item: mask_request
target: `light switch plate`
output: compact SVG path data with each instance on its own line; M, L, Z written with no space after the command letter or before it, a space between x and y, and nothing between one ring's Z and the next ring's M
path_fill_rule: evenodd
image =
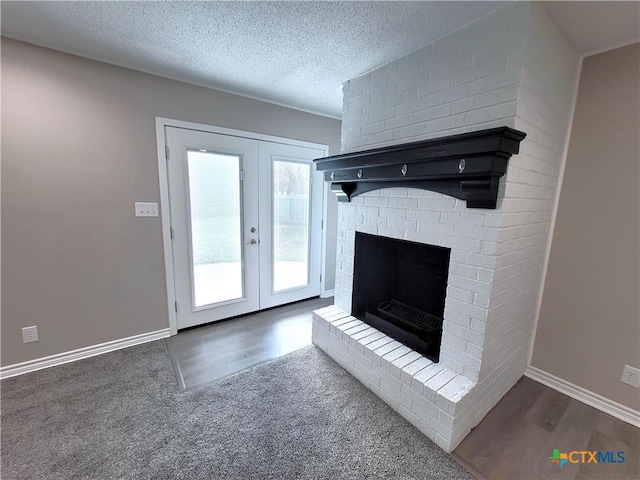
M632 386L636 388L640 388L640 369L635 368L628 365L624 365L623 373L621 378L621 382Z
M158 217L158 203L139 202L135 202L135 217Z
M22 328L22 331L23 343L28 343L37 342L39 341L38 328L37 326L29 326L31 327L26 327Z

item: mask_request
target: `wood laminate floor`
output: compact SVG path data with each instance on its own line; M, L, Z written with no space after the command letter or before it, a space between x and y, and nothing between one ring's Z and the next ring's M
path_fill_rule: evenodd
M479 478L494 479L623 479L640 480L640 429L593 408L524 376L501 400L455 450L454 456ZM555 448L564 454L573 451L625 451L625 463L577 464L568 462L561 468L548 460Z
M333 304L333 297L324 299L317 298L291 304L233 319L183 331L166 340L169 350L182 389L189 389L238 372L258 364L311 345L311 311Z

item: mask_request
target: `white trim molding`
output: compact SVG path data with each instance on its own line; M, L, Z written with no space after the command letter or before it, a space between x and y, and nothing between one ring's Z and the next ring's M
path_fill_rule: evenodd
M4 379L71 362L99 355L113 351L165 338L170 336L169 328L99 344L32 360L0 368L0 379Z
M335 293L335 289L332 289L328 290L323 290L320 295L320 298L328 298L333 297Z
M165 278L167 293L167 309L170 334L177 335L177 306L175 294L173 252L171 233L171 221L169 205L169 194L168 175L165 132L165 126L171 126L168 120L156 117L156 134L158 157L160 204L160 212L162 231L164 261L165 267Z
M529 366L525 372L525 376L568 396L584 403L634 426L640 428L640 412L599 395L539 369L535 367Z

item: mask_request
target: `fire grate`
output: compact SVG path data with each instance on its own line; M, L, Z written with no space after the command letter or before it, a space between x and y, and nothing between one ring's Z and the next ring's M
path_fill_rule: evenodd
M438 362L443 319L393 299L379 304L377 309L365 312L364 321L375 328L407 346L424 355L434 362Z
M442 329L443 320L435 316L412 307L396 300L392 299L381 303L378 307L378 312L380 316L386 320L403 326L410 331L424 333Z

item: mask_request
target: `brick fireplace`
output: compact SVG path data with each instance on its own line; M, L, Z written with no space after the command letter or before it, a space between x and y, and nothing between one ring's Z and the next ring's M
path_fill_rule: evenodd
M403 187L372 190L339 204L335 305L314 312L313 342L446 451L451 451L523 374L528 363L530 343L534 331L553 210L576 86L579 58L538 3L515 2L419 50L344 84L342 148L345 153L505 126L525 132L528 137L520 144L520 153L511 157L505 176L500 179L496 209L469 208L464 200L426 190ZM356 232L431 245L450 250L439 362L435 362L352 316Z

